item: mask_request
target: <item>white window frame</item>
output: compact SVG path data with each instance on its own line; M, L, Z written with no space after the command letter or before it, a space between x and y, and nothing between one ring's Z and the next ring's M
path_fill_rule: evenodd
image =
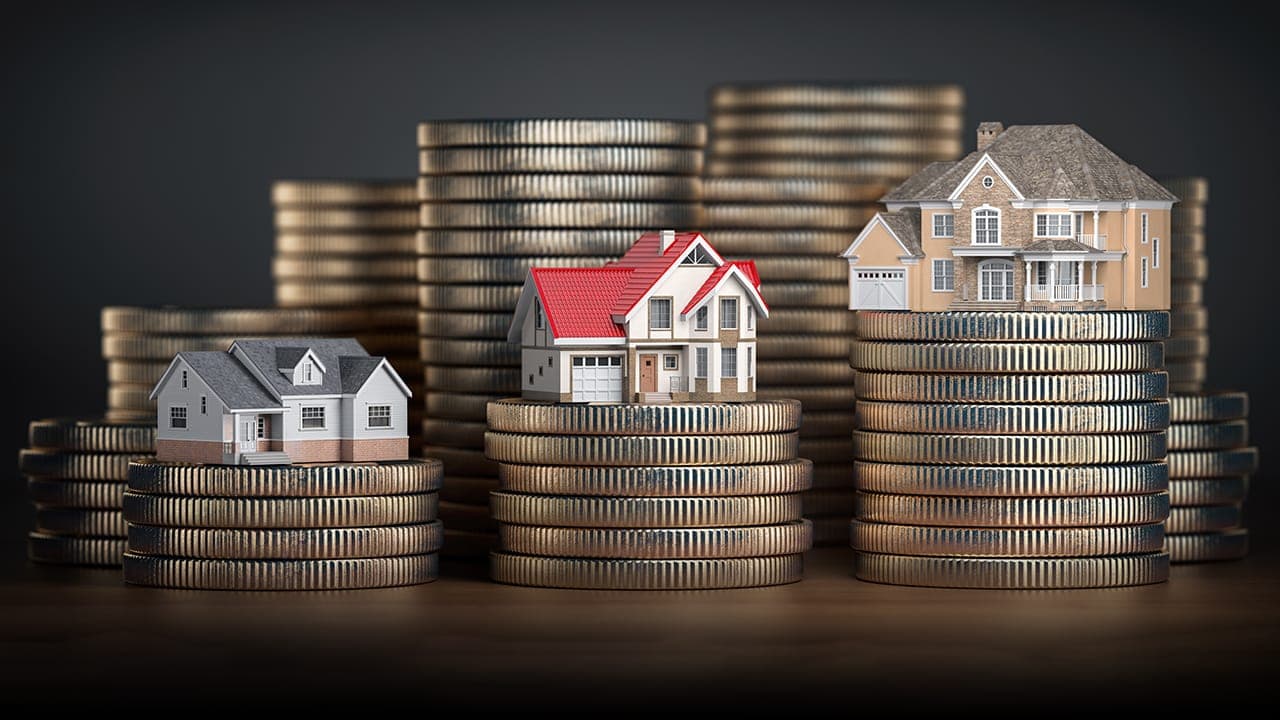
M650 298L649 303L649 319L648 326L650 331L671 331L673 323L672 311L673 305L673 299L669 297L663 297L659 298ZM666 326L660 326L655 324L657 316L654 309L665 302L665 314Z
M993 258L978 263L977 272L978 295L980 301L1004 302L1013 300L1016 296L1016 265L1010 260L1003 258ZM982 296L984 286L983 279L984 274L1004 273L1006 271L1010 274L1010 284L999 286L1004 290L1008 290L1008 296L999 298ZM995 269L1000 266L999 270Z
M699 243L691 249L681 261L681 265L686 266L709 266L714 264L710 255Z
M721 347L721 368L720 377L723 379L737 379L738 375L737 351L737 347L729 348ZM730 375L726 368L732 371Z
M746 366L745 368L747 373L746 377L749 379L754 377L754 367L755 363L754 356L754 346L747 346L746 351Z
M936 213L933 215L932 228L932 237L937 238L954 238L954 213ZM940 220L943 227L940 228Z
M393 427L392 417L393 418L391 405L387 404L372 404L367 406L366 413L366 429L389 429ZM376 417L379 420L386 420L385 424L375 424L375 411L379 411ZM386 411L384 415L382 411Z
M672 353L663 353L662 368L665 371L679 371L679 355Z
M254 436L256 440L263 440L267 439L266 428L266 417L260 414L256 419Z
M694 331L709 331L709 306L705 304L695 312L694 321Z
M994 179L992 176L988 175L982 178L981 183L983 187L987 189L991 189L994 185Z
M1140 216L1140 239L1142 244L1147 244L1149 241L1149 214L1144 212Z
M721 330L737 330L739 326L738 309L738 298L734 297L719 298L720 323L719 326ZM732 308L732 313L726 310L730 305Z
M746 330L754 330L755 326L755 310L754 305L748 303L747 307Z
M971 244L976 246L997 247L1002 245L1002 214L1000 210L987 204L973 209L971 216ZM994 213L995 228L994 232L995 242L978 242L979 237L977 226L979 213ZM991 216L983 215L984 219L988 220L988 229L983 231L988 234L992 232L989 228Z
M1140 259L1140 286L1145 289L1149 287L1149 269L1148 258L1144 257Z
M1074 214L1070 213L1048 212L1050 213L1036 213L1034 220L1034 237L1041 238L1073 238ZM1050 232L1049 218L1055 218L1054 225L1058 232ZM1065 217L1066 225L1061 224ZM1042 223L1044 228L1042 232Z
M536 299L534 301L534 322L536 330L545 330L546 325L544 312L540 301Z
M937 258L932 260L931 275L932 280L931 287L933 292L954 292L954 259L945 259ZM939 287L939 279L950 278L950 287ZM949 267L949 271L940 277L939 272L939 267Z
M174 430L188 430L189 426L187 408L185 405L171 405L169 408L169 429ZM181 425L174 424L179 420L181 421Z
M694 377L704 379L708 377L709 361L709 352L707 347L695 347L695 370Z
M299 411L299 431L310 431L323 430L327 429L327 412L325 406L302 406ZM319 419L321 424L317 427L314 426L310 427L306 424L308 420L316 420L315 416L308 417L308 411L319 411Z
M303 365L303 379L302 377L303 384L312 384L313 380L313 363L307 360Z
M1152 269L1158 269L1160 266L1160 255L1161 245L1159 237L1152 237L1152 251L1151 255L1152 259L1151 264Z

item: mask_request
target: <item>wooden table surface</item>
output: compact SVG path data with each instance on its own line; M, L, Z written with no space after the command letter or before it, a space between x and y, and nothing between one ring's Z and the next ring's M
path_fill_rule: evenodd
M250 698L321 702L410 701L424 710L445 705L579 708L591 711L682 703L803 706L953 708L957 704L1043 710L1108 702L1168 708L1170 703L1222 703L1270 693L1275 676L1280 602L1274 553L1258 552L1243 562L1175 567L1171 583L1130 589L1051 592L995 592L909 588L860 583L849 576L850 551L836 548L811 552L803 583L774 588L692 593L587 592L509 587L488 583L480 565L446 564L444 579L425 586L344 593L239 593L172 591L123 586L116 571L36 567L23 561L23 546L7 532L0 561L6 580L0 600L0 641L7 700L45 702L51 696L97 702L196 697L211 689L223 702Z

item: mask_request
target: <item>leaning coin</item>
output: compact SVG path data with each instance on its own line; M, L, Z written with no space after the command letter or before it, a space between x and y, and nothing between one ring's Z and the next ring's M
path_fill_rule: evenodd
M122 513L118 508L113 510L97 510L36 507L36 527L38 532L53 535L93 536L100 537L124 537L126 533L126 526Z
M1245 500L1248 488L1248 478L1244 476L1238 477L1210 478L1188 478L1169 481L1169 492L1172 505L1176 507L1193 506L1239 504Z
M1169 407L1166 401L1139 403L1043 404L980 404L883 402L859 400L855 406L855 420L859 428L869 430L916 433L995 434L1075 434L1153 432L1169 429Z
M1033 497L1011 498L951 496L922 496L859 492L856 497L856 516L859 520L887 523L957 527L1076 527L1150 524L1164 521L1170 514L1170 496L1166 493L1108 497Z
M122 482L128 479L128 464L134 460L145 460L153 457L147 454L107 453L67 453L33 449L24 449L19 452L19 472L26 476L100 482L113 481Z
M1165 525L1166 533L1173 534L1213 532L1237 528L1242 525L1242 511L1240 505L1215 505L1211 506L1172 507Z
M57 536L36 532L28 533L28 558L35 563L93 566L120 566L127 542L124 537L89 537Z
M424 228L644 228L658 227L693 228L703 225L702 207L699 203L651 202L536 201L532 202L455 202L421 205L420 225Z
M1163 432L1125 433L1098 435L989 435L919 434L859 431L853 433L855 457L863 460L896 463L1020 465L1094 465L1159 461L1166 456L1166 437Z
M512 146L438 149L420 149L419 154L419 171L421 175L481 174L488 173L622 173L676 175L700 175L703 167L703 152L698 148L637 147L629 146Z
M766 586L798 582L802 577L802 554L765 557L685 560L662 559L597 559L540 557L496 552L490 555L490 574L495 582L525 586L607 590L701 590Z
M416 261L412 256L367 258L349 257L277 256L272 259L272 275L275 279L358 281L407 281L416 279Z
M964 109L965 91L957 85L836 85L784 83L755 85L721 85L713 87L708 95L712 111L757 108L805 107L847 111L880 108L915 110L927 108L959 112Z
M418 458L408 460L370 463L315 464L282 466L204 465L169 463L150 460L133 462L128 469L129 488L132 492L165 495L227 497L237 498L250 497L323 497L413 495L436 491L442 486L443 467L440 461Z
M928 465L912 462L905 464L876 463L856 461L853 472L858 489L863 491L917 495L1034 497L1139 495L1171 490L1167 463L1161 462L1114 465L1061 465L1042 467L1024 466Z
M620 118L610 119L531 118L523 119L425 121L417 126L418 147L530 145L597 145L702 147L706 141L706 127L702 122Z
M712 132L717 135L752 136L778 134L838 134L889 133L913 135L950 135L963 131L965 124L963 113L922 110L861 110L857 112L840 112L777 110L741 112L716 111L709 119Z
M1213 422L1248 418L1248 394L1243 392L1218 392L1201 394L1176 394L1170 397L1171 419L1173 423Z
M555 404L513 398L490 403L487 408L487 421L491 430L518 433L593 435L729 435L785 432L797 429L800 424L801 404L795 401L763 401L739 403L688 403L657 405L624 404L620 405Z
M439 338L425 338L419 343L420 357L424 363L435 365L454 366L475 366L520 367L521 348L503 340L482 339L476 340L467 339L459 340Z
M1170 334L1170 315L1164 311L1104 312L995 312L981 311L912 313L860 311L853 314L856 319L855 333L861 339L939 342L1016 341L1050 342L1055 341L1087 342L1153 340L1162 340Z
M418 202L412 180L349 181L280 180L273 183L271 189L271 201L274 206L317 206L326 205L349 206L410 205Z
M177 528L131 524L128 529L129 551L142 554L192 558L260 559L324 559L389 557L434 553L440 549L443 541L443 523L436 522L385 527L272 529Z
M793 177L840 178L862 182L878 182L891 183L909 177L931 160L945 160L940 156L915 160L872 158L839 159L825 160L813 158L793 159L718 157L710 158L706 164L706 175L710 177L730 177L749 176L786 178Z
M413 282L338 282L280 281L275 284L275 299L280 306L289 307L412 304L418 296L417 284Z
M777 462L796 458L798 436L794 432L783 432L742 435L634 435L623 436L603 435L545 435L521 434L490 431L485 435L485 454L492 460L511 463L624 466L657 465L711 465Z
M142 494L130 491L125 493L123 501L124 517L133 524L185 527L257 528L321 528L378 526L428 522L436 519L438 496L434 493L384 496L273 498L251 497L203 497Z
M411 231L417 227L417 209L411 203L403 207L384 207L368 209L346 208L277 208L274 213L275 226L278 230L301 231L330 230L367 230Z
M923 372L990 372L994 370L1009 373L1105 372L1159 370L1163 364L1163 344L1158 342L1033 343L1029 342L951 343L858 341L851 343L850 366L860 370Z
M644 498L528 495L499 491L491 494L490 503L493 518L501 522L524 525L565 527L659 528L719 527L768 525L799 520L801 516L801 500L799 494L722 497L648 497Z
M1228 449L1242 447L1248 444L1248 421L1243 420L1208 423L1177 423L1170 426L1168 432L1170 450Z
M28 497L36 506L89 509L120 509L126 485L118 482L89 482L32 478L27 481Z
M604 257L425 257L418 260L418 278L420 282L435 284L457 283L461 284L484 283L506 284L524 282L531 268L561 268L598 267L613 259Z
M967 374L875 372L855 371L854 382L859 399L901 402L958 403L1109 403L1155 401L1168 397L1168 376L1161 371L1096 374L1066 373L1016 375L1012 374ZM763 383L763 363L759 363L757 373Z
M708 203L705 212L706 226L720 228L778 228L850 230L863 227L878 212L875 205L857 205Z
M855 520L851 522L853 549L863 552L915 555L1002 557L1076 557L1129 554L1160 551L1164 536L1164 525L1156 524L1104 527L1026 528L992 528L934 527L866 522Z
M1168 453L1168 462L1170 469L1170 477L1174 479L1208 477L1224 477L1250 475L1258 469L1258 451L1256 447L1247 447L1227 450L1184 451L1176 451Z
M664 202L696 200L702 197L701 179L695 176L608 174L578 174L552 173L546 174L424 176L418 180L418 192L424 202L490 201L660 201Z
M1117 587L1158 583L1168 581L1170 556L1167 552L1107 557L1057 558L958 558L924 557L860 552L855 554L854 575L860 580L879 583L930 587L1038 590Z
M29 444L34 448L93 453L149 453L154 451L156 429L154 424L134 424L112 423L100 420L47 419L31 421L28 427Z
M519 387L521 370L516 368L464 367L425 365L423 369L424 385L425 389L463 393L489 393L500 387Z
M430 582L438 578L438 555L430 554L383 558L282 560L250 560L175 558L142 555L129 552L124 554L124 578L126 583L146 586L214 590L339 590L399 586Z
M708 203L734 202L739 203L868 203L877 202L890 188L886 185L875 183L860 183L837 180L823 180L807 178L707 178L703 185L703 200ZM745 142L774 142L775 138L765 137L751 138L723 138L720 142L726 143ZM717 247L727 246L718 232L715 237ZM835 252L842 250L851 242L845 235L845 245ZM797 136L777 138L784 141ZM952 142L944 138L941 142Z
M465 310L513 312L521 292L522 284L515 283L490 285L482 284L441 284L420 282L418 286L418 307L427 310Z
M738 157L748 156L843 157L856 158L860 157L935 158L941 156L960 156L964 145L959 138L946 137L876 135L863 134L836 136L794 134L750 137L718 137L711 142L707 151L711 156Z
M387 255L413 255L416 249L416 241L414 233L406 231L400 232L350 232L338 233L318 231L314 232L277 232L275 236L275 252L284 255L352 256L365 257Z
M773 525L713 528L583 528L543 527L507 524L499 524L499 546L503 551L537 556L642 559L704 559L790 555L807 551L812 545L812 528L808 522L804 520Z
M430 229L418 231L416 243L417 253L424 256L461 256L484 257L521 256L547 257L552 256L621 256L634 244L639 234L635 229L553 229L452 230ZM514 298L508 303L503 303L509 309L514 309Z
M785 462L742 465L675 467L671 466L625 467L499 464L498 479L501 489L515 493L635 497L693 497L771 495L795 493L809 489L812 485L813 464L807 460L790 460Z
M425 337L505 339L513 322L512 315L508 313L425 311L418 311L417 324L418 335Z
M1174 563L1184 563L1233 560L1245 557L1248 552L1248 530L1240 528L1221 532L1167 535L1165 548Z

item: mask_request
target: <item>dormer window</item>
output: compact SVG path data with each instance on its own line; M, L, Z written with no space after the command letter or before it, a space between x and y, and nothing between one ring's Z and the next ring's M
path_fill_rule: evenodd
M313 365L310 361L303 364L302 375L302 384L313 384Z
M706 266L713 265L714 263L709 253L700 245L695 245L689 253L684 258L680 264L684 266Z

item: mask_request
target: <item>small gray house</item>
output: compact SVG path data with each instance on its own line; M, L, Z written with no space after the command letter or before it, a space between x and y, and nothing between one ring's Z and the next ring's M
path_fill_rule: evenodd
M355 339L275 338L236 340L226 352L181 352L175 357L150 395L157 403L157 460L212 464L266 464L356 462L406 459L408 455L407 401L412 393L385 358L370 356Z

